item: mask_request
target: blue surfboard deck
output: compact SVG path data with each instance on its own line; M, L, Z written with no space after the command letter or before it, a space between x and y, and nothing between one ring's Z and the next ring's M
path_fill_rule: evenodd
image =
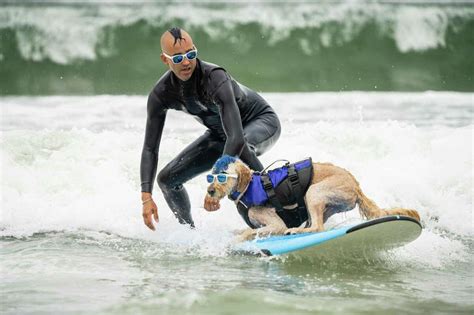
M416 220L410 217L402 216L388 216L364 222L317 233L307 233L291 235L278 236L274 236L241 243L237 245L235 249L237 252L269 256L292 254L300 256L342 255L365 254L387 250L404 245L414 240L421 234L422 228L420 223Z

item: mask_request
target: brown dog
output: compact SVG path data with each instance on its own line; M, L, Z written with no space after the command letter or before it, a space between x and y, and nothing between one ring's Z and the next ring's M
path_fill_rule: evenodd
M257 235L264 236L272 234L292 234L308 232L319 232L324 231L324 213L335 209L339 212L352 210L358 204L361 216L367 219L371 219L391 215L404 215L420 220L419 213L415 210L399 208L381 209L371 200L363 194L359 184L352 174L344 169L329 163L313 163L313 176L304 198L311 224L309 227L288 228L285 223L276 212L274 207L269 204L262 206L256 206L249 208L248 217L256 225L261 227L257 229L246 229L240 235L239 240L246 240L251 239ZM219 200L235 192L245 192L252 178L253 171L239 159L232 158L228 164L216 172L215 166L213 173L226 174L224 183L215 180L209 185L204 203L204 208L209 211L214 211L220 208Z

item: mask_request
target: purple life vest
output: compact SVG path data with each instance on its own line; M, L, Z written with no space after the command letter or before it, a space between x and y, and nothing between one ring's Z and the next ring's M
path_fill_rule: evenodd
M250 208L256 206L261 206L268 205L269 199L262 182L262 174L257 172L254 173L246 191L241 198L239 202L245 205L245 207ZM283 206L291 204L296 200L296 196L292 196L289 192L285 194L285 189L277 189L281 187L285 188L281 184L288 180L288 169L289 165L270 170L267 173L270 180ZM307 159L300 162L295 163L295 168L298 174L301 172L308 171L309 176L303 176L306 178L300 183L304 194L306 191L312 178L312 163L311 159ZM231 194L230 199L235 201L241 193L237 191ZM280 195L286 195L283 199ZM300 181L302 176L300 174ZM279 192L283 190L283 193Z

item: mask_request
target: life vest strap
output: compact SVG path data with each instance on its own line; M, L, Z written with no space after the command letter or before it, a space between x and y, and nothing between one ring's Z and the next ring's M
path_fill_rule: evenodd
M261 178L262 184L265 191L271 204L275 207L277 212L280 211L284 211L283 207L279 201L275 193L275 191L272 183L267 173L262 173Z
M307 213L306 202L305 204L303 190L301 186L298 174L295 167L295 163L288 166L288 179L290 183L289 188L290 186L291 194L296 198L298 206L298 210L297 212L300 217L305 213L307 217L306 227L310 226L311 222L310 221L310 217Z
M275 190L269 176L266 172L261 174L261 179L263 187L268 197L269 202L275 209L277 213L287 225L297 226L306 220L306 228L311 224L304 199L304 194L296 168L294 163L288 165L288 176L290 195L294 196L297 202L297 208L293 210L284 209L277 197Z

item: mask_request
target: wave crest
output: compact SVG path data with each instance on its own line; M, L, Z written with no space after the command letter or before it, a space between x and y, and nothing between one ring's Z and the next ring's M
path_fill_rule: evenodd
M160 28L162 32L170 25L179 24L192 33L204 32L208 38L222 40L241 44L243 49L250 49L245 31L254 33L256 25L261 35L261 39L271 46L290 37L297 37L300 43L299 49L308 54L326 47L339 46L352 41L367 27L374 27L379 36L393 40L399 52L423 51L445 47L449 30L456 32L474 18L474 8L461 6L417 5L404 4L400 5L362 4L356 2L347 4L295 4L297 3L270 5L261 3L251 7L243 4L214 5L184 4L179 6L156 4L138 4L126 3L102 5L92 4L72 5L10 6L3 8L0 14L0 31L8 29L14 32L17 46L22 58L26 60L37 61L49 60L59 64L68 64L83 60L92 60L120 53L117 49L114 37L122 32L133 31L137 37L144 29L134 29L133 25L141 23L147 28ZM239 33L234 32L239 26Z

